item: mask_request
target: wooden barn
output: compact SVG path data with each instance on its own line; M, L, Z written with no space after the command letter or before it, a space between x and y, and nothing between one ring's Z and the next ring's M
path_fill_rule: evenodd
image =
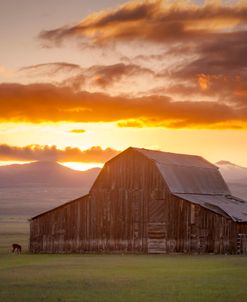
M72 252L83 253L87 252L156 253L215 253L226 254L247 253L247 202L232 196L217 167L199 156L185 155L134 148L129 148L105 164L88 195L64 204L56 208L34 217L30 221L30 251L36 253L67 253Z

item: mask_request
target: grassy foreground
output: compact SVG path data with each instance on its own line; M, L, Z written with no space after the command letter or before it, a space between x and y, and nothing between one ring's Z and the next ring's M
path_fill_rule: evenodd
M154 302L165 301L169 302L184 301L247 301L247 258L234 256L158 256L136 255L32 255L26 254L20 255L0 254L0 301L5 302L54 301L58 302L87 301L115 302L122 301L150 301Z
M27 227L18 223L11 224L3 219L0 223L0 302L28 302L32 301L61 302L143 302L194 302L222 302L247 301L247 257L235 256L194 256L174 255L170 256L152 255L35 255L27 253L28 236ZM23 255L14 255L10 253L10 247L13 242L20 242L26 250Z

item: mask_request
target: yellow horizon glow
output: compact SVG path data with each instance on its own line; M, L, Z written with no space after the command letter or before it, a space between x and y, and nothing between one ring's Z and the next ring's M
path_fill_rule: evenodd
M93 168L102 168L104 164L105 163L90 163L74 162L59 162L59 164L60 164L71 169L78 171L86 171Z
M63 149L69 146L83 150L86 150L94 146L99 146L103 149L109 147L116 150L122 151L131 146L136 147L150 149L156 149L169 152L199 155L214 163L220 160L228 160L238 165L246 167L247 163L246 151L247 149L247 130L242 130L238 129L234 130L220 130L206 129L208 130L184 129L179 130L156 127L130 128L118 127L113 123L55 123L35 125L28 123L2 123L0 126L0 138L1 144L24 147L33 144L45 145L50 146L54 145L59 149ZM73 169L84 171L93 167L102 166L103 162L94 164L84 162L69 164L68 166ZM0 160L4 163L1 165L20 163L18 160L7 161L7 154ZM78 134L70 133L69 130L77 128L75 127L87 130L82 134ZM73 158L68 158L68 162L73 162Z
M8 166L17 164L18 165L22 165L34 162L35 161L16 161L7 160L3 161L0 161L0 166Z
M74 162L56 162L61 165L69 168L76 171L86 171L93 168L102 168L104 164L105 163L97 163L91 162L93 163ZM0 167L3 166L9 166L17 164L18 165L30 164L37 161L0 161Z

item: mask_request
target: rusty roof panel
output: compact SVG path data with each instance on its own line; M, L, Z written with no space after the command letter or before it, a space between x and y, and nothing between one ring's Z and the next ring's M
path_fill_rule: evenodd
M234 220L234 221L239 222L247 222L247 202L239 198L229 195L223 196L225 195L211 195L189 194L173 194L176 196L183 199L199 205L212 211L222 215L226 215Z

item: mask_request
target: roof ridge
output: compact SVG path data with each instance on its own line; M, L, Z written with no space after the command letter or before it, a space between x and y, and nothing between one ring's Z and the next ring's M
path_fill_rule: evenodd
M215 165L210 162L203 157L199 155L195 155L179 153L167 152L168 151L154 150L147 149L143 148L131 147L128 149L132 149L143 154L147 158L156 162L162 163L166 163L170 161L169 165L186 166L193 166L197 167L200 165L207 165L209 169L209 166L218 170L219 168ZM191 163L189 164L185 164L181 163L181 162L182 157L185 161L191 160L189 161L197 160L197 164L192 165ZM163 154L164 158L164 161L159 158L155 158L155 154L157 157L158 155L162 156ZM175 162L171 163L171 161L173 161L177 159L181 161L177 165Z
M150 159L151 160L160 164L163 164L169 166L175 166L184 167L188 167L188 165L178 164L174 163L170 163L162 162L158 160ZM211 163L212 167L199 167L195 165L190 165L190 167L192 167L204 169L215 169L219 170L220 169L216 166L212 164Z
M200 155L195 154L179 153L167 151L153 149L149 149L136 147L129 147L129 148L137 150L143 150L152 152L156 152L168 154L178 155L179 157L179 155L183 156L196 157L200 158L206 161L208 161L205 158Z

